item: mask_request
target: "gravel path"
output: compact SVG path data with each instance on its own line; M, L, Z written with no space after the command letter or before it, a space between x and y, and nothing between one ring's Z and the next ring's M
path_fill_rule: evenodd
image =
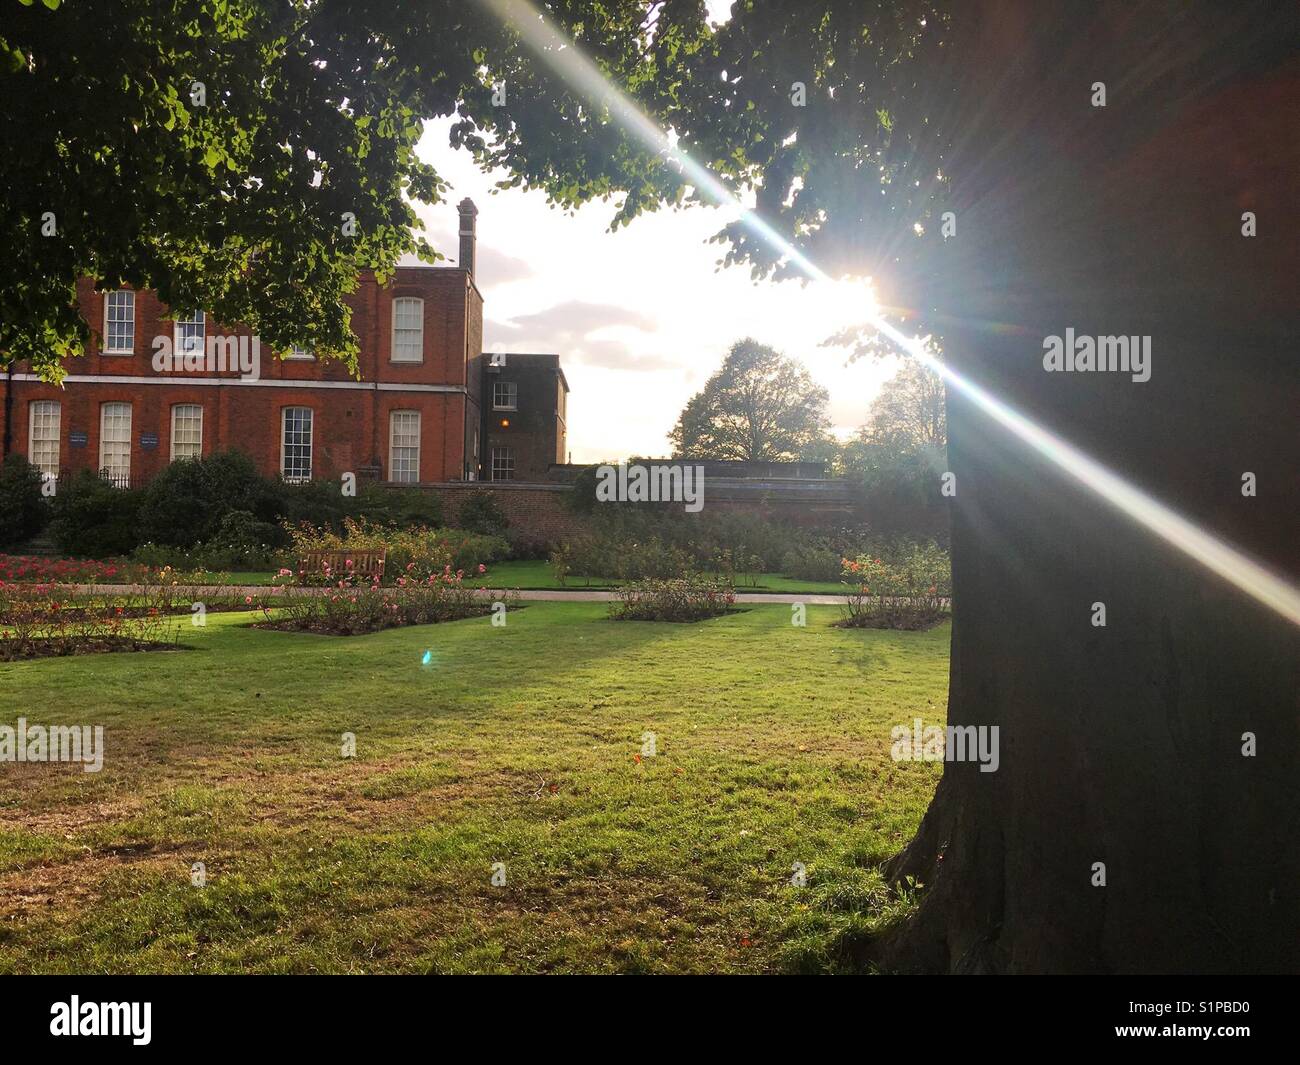
M827 605L841 604L847 600L845 596L827 594L765 593L738 591L736 593L736 602ZM522 601L605 602L615 600L616 594L610 591L584 590L523 590L516 593ZM194 596L261 596L274 593L276 589L266 586L229 585L225 586L197 586L192 589ZM82 584L71 586L75 594L98 595L142 594L146 589L142 585L126 585ZM294 589L322 595L328 589L324 588ZM490 589L480 594L488 595L502 591L502 589Z

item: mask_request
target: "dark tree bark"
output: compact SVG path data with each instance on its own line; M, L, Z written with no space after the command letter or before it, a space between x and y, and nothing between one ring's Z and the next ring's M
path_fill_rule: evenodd
M888 867L892 877L914 876L927 886L917 914L875 947L886 968L948 972L1205 972L1296 971L1300 946L1298 629L1059 471L949 387L949 455L958 485L952 511L954 612L949 723L1000 726L1001 768L950 763L917 837ZM1077 19L1047 26L1049 6L982 6L983 43L962 89L952 166L957 234L946 242L923 305L937 310L949 364L1184 515L1295 580L1300 339L1300 65L1293 8L1215 7L1102 5L1081 34ZM1123 373L1047 373L1042 366L1044 336L1150 335L1153 372L1144 384ZM1256 213L1258 236L1242 236L1243 211ZM1106 83L1106 107L1092 107L1093 82ZM1258 496L1242 495L1243 473L1257 475ZM1092 626L1093 603L1106 604L1106 627ZM1106 886L1093 886L1093 862L1105 862ZM1257 755L1243 756L1243 733L1256 736Z

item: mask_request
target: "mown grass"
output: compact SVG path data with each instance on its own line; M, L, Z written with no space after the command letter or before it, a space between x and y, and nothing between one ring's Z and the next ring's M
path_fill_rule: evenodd
M938 765L892 762L888 730L917 716L941 724L946 700L949 627L914 633L835 630L836 608L809 608L807 628L792 627L789 606L764 606L694 625L610 622L603 603L534 603L495 629L486 618L344 638L254 630L245 614L208 615L206 628L183 628L190 650L152 655L107 655L0 665L0 724L103 724L107 735L104 769L96 775L68 765L0 763L0 972L751 972L837 969L858 937L907 906L884 891L876 867L910 837L938 780ZM357 758L339 756L344 732L356 735ZM657 755L638 759L646 732L655 732ZM206 887L190 885L194 862L207 866ZM796 861L806 870L807 887L790 884ZM490 883L496 862L505 863L505 886Z

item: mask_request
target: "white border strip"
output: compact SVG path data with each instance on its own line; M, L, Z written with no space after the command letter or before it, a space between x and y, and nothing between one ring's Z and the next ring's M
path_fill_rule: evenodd
M467 394L466 386L439 385L414 383L409 384L381 382L265 380L248 381L235 377L223 378L172 376L84 375L66 375L63 383L186 385L209 386L255 386L268 387L365 390ZM46 383L37 375L29 373L15 373L12 380Z

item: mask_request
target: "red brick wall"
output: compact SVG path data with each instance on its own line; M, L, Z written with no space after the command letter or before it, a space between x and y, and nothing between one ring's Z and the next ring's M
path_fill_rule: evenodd
M510 520L510 531L532 539L555 542L581 534L587 526L583 517L570 511L566 504L567 495L574 490L571 485L498 482L478 484L438 484L425 486L426 490L436 493L442 499L445 521L455 524L459 504L469 492L479 488L489 490ZM776 489L762 496L749 499L708 498L706 490L706 509L715 512L728 511L752 514L769 520L811 528L832 528L849 525L862 520L865 516L857 505L847 500L815 502Z
M58 400L60 410L60 466L71 471L99 468L100 404L118 401L132 403L131 483L144 483L170 461L171 407L182 402L203 406L203 453L237 447L249 453L263 472L272 476L280 471L281 409L290 405L313 409L313 476L332 477L374 463L388 476L389 411L397 409L421 412L420 477L427 481L459 479L463 474L467 401L463 393L375 389L374 384L438 385L460 390L467 385L467 361L480 342L482 300L465 271L455 269L400 268L390 287L381 289L367 276L351 297L352 325L360 343L360 383L351 379L341 362L280 360L268 349L261 350L260 382L240 382L238 372L159 373L153 367L154 337L174 334L170 312L151 291L136 294L134 354L112 355L101 352L105 297L86 280L77 287L81 308L95 334L84 355L66 361L67 380L62 389L39 381L17 379L12 382L10 449L28 454L29 404L35 400ZM392 300L405 294L424 299L424 361L415 365L391 362ZM210 336L247 335L247 331L207 322ZM141 434L155 434L159 441L155 451L141 448ZM86 446L74 449L69 440L73 430L87 435ZM19 363L15 375L29 374L29 366ZM79 381L82 376L110 378L106 381ZM4 406L0 404L0 433L4 432ZM319 387L327 381L343 387Z

